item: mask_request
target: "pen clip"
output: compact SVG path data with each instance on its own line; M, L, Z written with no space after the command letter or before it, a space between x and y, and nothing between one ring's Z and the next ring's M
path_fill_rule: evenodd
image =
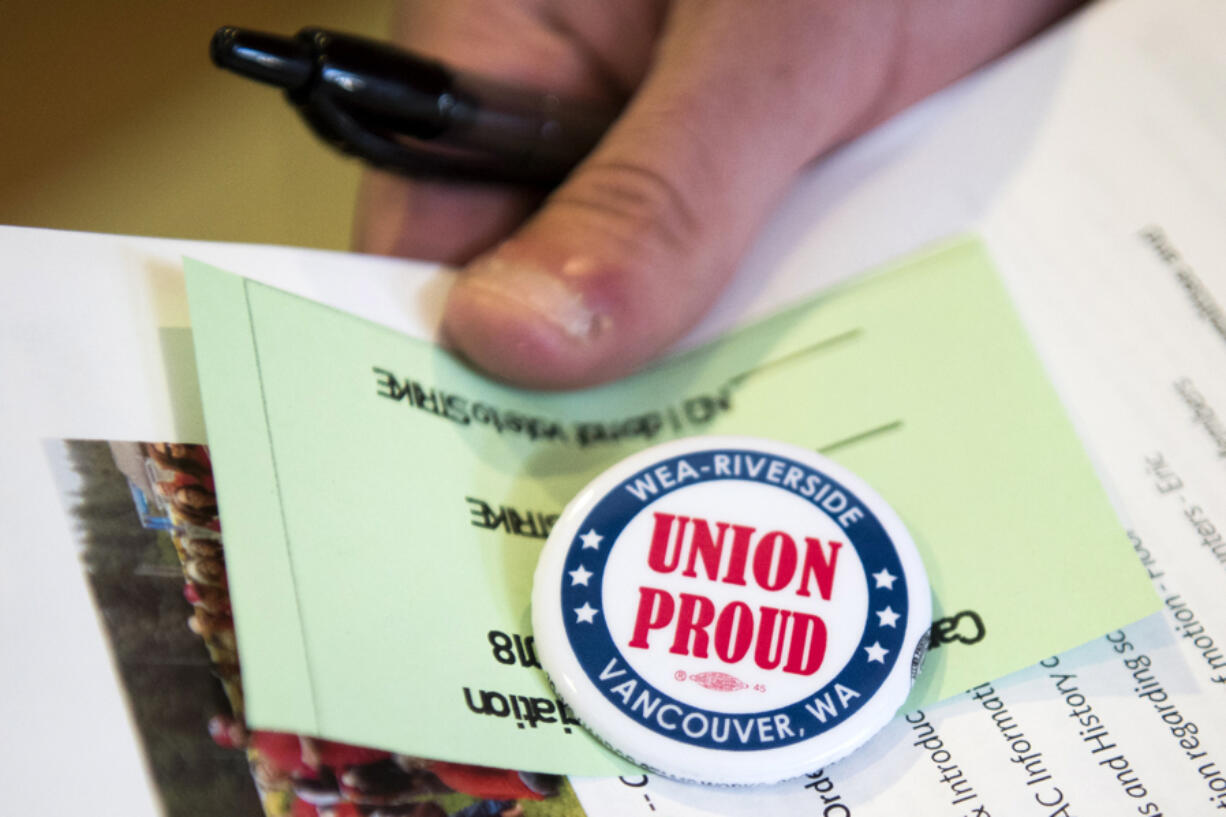
M530 173L518 173L515 168L498 162L495 158L472 152L462 152L431 147L410 137L395 138L383 134L379 128L367 125L338 103L326 91L313 90L305 98L291 93L290 99L310 126L323 138L345 152L370 162L379 168L419 177L445 177L450 180L487 181L540 185L542 179Z

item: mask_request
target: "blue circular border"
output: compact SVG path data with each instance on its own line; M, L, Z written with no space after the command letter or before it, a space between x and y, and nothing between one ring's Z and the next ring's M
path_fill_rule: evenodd
M745 449L714 449L691 452L656 461L632 474L601 497L577 529L569 547L560 579L562 620L571 649L590 681L613 706L636 722L665 737L695 746L725 750L754 750L783 747L807 740L838 726L862 708L879 689L901 657L909 611L906 575L893 542L870 507L848 488L818 468L771 452ZM801 484L811 475L841 492L850 500L847 510L858 507L864 515L854 523L856 535L847 539L861 559L868 585L868 608L862 638L842 671L822 688L790 704L772 710L729 713L703 709L671 697L643 679L615 645L603 614L603 577L611 547L627 524L647 506L675 491L708 481L734 480L762 483L797 495L830 517L811 497L767 478L771 459L802 470ZM735 742L726 726L724 742L714 741L712 727L695 739L678 726L689 713L702 713L711 725L715 718L769 718L771 724L778 723L775 716L786 716L794 734L789 737L776 736L765 742L760 731L753 730L752 739ZM610 689L629 680L636 681L634 698L647 689L659 699L653 714L670 705L681 709L671 729L629 706ZM662 466L674 475L683 459L698 476L665 487L656 481L656 492L642 501L626 488ZM740 455L767 459L757 474L716 475L714 457ZM871 626L876 604L889 604L898 614L895 627ZM885 568L896 578L890 589L874 587L871 576ZM868 662L867 649L872 643L888 649L886 662ZM583 548L583 534L593 530L603 538L600 548ZM855 689L860 694L842 706L834 685ZM618 659L616 684L599 678L612 659ZM585 585L567 579L568 573L581 567L592 574ZM598 611L591 621L583 622L575 612L586 604ZM805 708L821 700L824 723ZM828 713L825 703L834 704L834 714Z

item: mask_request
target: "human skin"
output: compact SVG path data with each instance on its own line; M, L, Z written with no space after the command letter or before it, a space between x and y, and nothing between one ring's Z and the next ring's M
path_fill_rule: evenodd
M508 382L540 388L571 388L595 384L631 373L684 334L711 306L766 216L801 168L830 150L1034 35L1078 4L1069 0L618 0L525 0L518 2L412 0L402 3L393 35L399 44L463 70L563 96L626 106L593 152L549 195L523 188L409 179L373 172L364 179L355 227L355 246L362 251L444 261L461 267L445 307L442 330L446 340L478 368Z

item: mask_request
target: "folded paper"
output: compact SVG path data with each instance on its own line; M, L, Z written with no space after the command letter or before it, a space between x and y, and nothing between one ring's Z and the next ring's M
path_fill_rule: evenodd
M537 667L529 613L530 583L538 552L556 516L581 486L611 463L650 443L695 433L758 434L819 450L862 476L895 508L917 540L934 593L934 644L909 704L918 706L956 693L1102 635L1157 610L1157 599L982 247L968 238L916 256L615 384L573 393L535 393L488 381L439 348L321 305L189 260L186 264L194 341L229 559L249 717L253 724L470 763L584 775L623 774L629 767L584 732Z

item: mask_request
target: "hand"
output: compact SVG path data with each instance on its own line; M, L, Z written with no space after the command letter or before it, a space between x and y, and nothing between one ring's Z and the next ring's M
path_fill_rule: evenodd
M521 189L412 180L371 173L364 184L355 232L358 249L465 264L444 308L445 337L481 369L517 384L553 388L589 385L629 373L680 337L711 305L772 206L801 167L837 145L1025 39L1067 11L1071 0L774 0L766 4L736 0L525 0L517 3L482 0L404 2L395 37L401 45L464 70L557 95L626 105L622 114L590 156L549 197Z

